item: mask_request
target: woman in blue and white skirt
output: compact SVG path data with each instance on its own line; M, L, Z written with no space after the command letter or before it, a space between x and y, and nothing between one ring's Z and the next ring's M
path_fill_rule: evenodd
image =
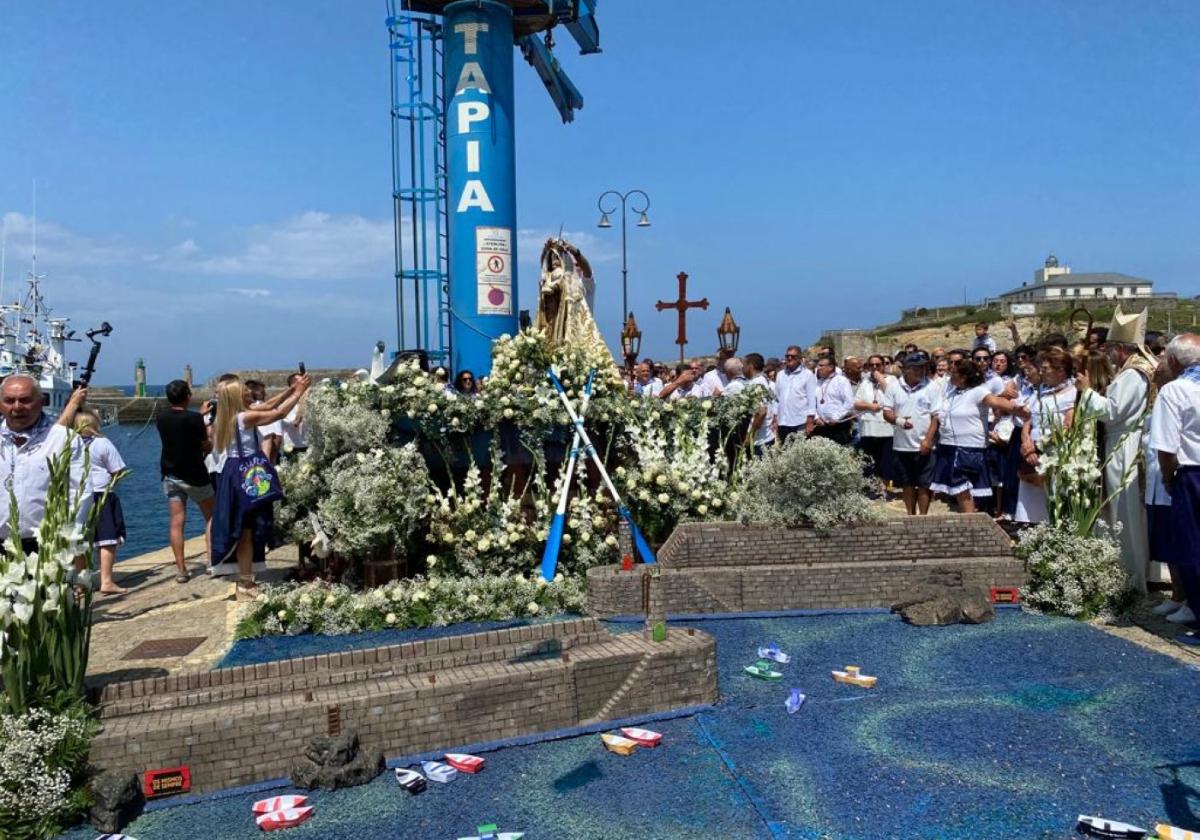
M920 451L923 455L936 450L931 492L947 494L955 498L960 512L968 513L976 511L974 499L978 497L991 497L992 490L986 456L989 409L1001 414L1010 413L1015 406L1012 401L994 394L984 379L984 373L971 360L961 359L951 364L950 381L937 404Z

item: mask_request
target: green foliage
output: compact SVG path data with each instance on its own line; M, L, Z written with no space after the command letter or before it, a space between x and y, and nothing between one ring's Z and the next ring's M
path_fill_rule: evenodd
M864 493L870 486L863 476L863 456L850 449L823 438L804 439L794 435L784 447L771 447L764 457L752 460L743 467L737 508L738 518L745 522L778 525L786 527L811 527L821 531L875 519L880 515Z

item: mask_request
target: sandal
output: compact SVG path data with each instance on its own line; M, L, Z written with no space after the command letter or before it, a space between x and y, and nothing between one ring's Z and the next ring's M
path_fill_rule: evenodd
M180 572L175 575L175 582L181 584L187 583L190 579L190 575L186 572Z

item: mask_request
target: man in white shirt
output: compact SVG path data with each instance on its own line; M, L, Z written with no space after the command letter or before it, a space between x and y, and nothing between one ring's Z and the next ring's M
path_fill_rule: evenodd
M635 379L632 387L635 395L642 397L656 397L663 389L662 381L652 376L651 365L644 361L635 366Z
M921 444L929 428L930 420L941 392L928 378L929 358L923 351L909 354L903 361L903 378L890 382L883 398L883 415L885 420L894 426L893 445L893 467L895 483L901 486L904 503L909 515L927 515L932 495L929 487L933 477L933 452L921 453Z
M806 437L811 435L814 427L816 412L816 399L817 379L805 366L801 350L796 344L788 347L784 355L784 362L775 378L777 411L773 420L777 440L783 445L793 434L802 433Z
M765 363L761 353L748 353L744 358L744 373L748 387L757 385L763 387L768 393L762 406L751 421L750 431L753 436L753 445L755 456L762 457L765 453L766 448L775 442L774 417L776 403L774 399L774 387L763 371Z
M717 354L717 363L714 369L705 373L700 382L696 396L702 398L712 398L720 395L723 389L727 386L729 381L725 372L725 363L734 356L731 350L720 349Z
M1157 451L1164 485L1171 497L1171 544L1178 562L1172 569L1179 571L1188 606L1194 617L1200 616L1200 335L1188 333L1175 337L1167 346L1166 361L1175 379L1161 388L1152 413L1150 439L1150 447ZM1189 644L1200 644L1200 636L1188 634L1178 639Z
M0 476L3 480L3 493L0 499L0 551L11 541L11 509L9 491L15 496L19 521L15 524L24 549L28 553L37 550L37 537L45 513L50 482L50 462L62 452L69 438L68 424L86 397L86 389L80 388L73 393L58 422L45 414L43 394L37 381L26 374L11 374L0 387L0 412L5 417L0 429ZM83 445L77 436L71 443L70 491L73 500L87 480L83 470ZM77 523L85 522L91 508L92 494L85 486Z
M817 383L816 395L817 399L813 432L813 436L825 437L844 445L850 445L853 433L853 407L854 399L853 388L846 376L837 371L832 357L823 356L818 360L816 369Z
M698 396L700 382L704 374L702 365L695 361L688 364L681 364L677 366L675 378L669 383L665 384L658 396L662 399L671 401Z

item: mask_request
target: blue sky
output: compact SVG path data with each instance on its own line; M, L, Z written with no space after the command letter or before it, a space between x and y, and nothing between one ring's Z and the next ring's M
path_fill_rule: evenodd
M1116 271L1151 278L1163 292L1200 293L1200 4L1192 2L890 2L735 4L701 0L603 0L598 7L604 53L579 57L563 32L559 56L587 103L573 124L563 127L531 69L517 58L518 202L522 308L535 303L535 243L562 225L592 259L598 278L598 321L611 342L620 318L619 230L597 230L596 198L604 189L641 187L651 195L651 229L629 229L630 301L645 334L644 353L672 357L674 314L653 311L654 300L674 297L678 270L691 274L690 295L708 297L713 307L688 319L693 351L711 350L720 311L729 304L743 329L743 348L773 354L828 327L867 326L893 320L901 308L982 298L1027 281L1050 249L1077 271ZM112 2L101 4L7 0L0 23L0 211L8 224L7 298L27 268L31 180L39 182L39 269L47 271L50 302L82 328L106 318L118 328L101 358L100 382L130 382L135 357L146 357L151 382L167 381L189 361L203 378L232 367L365 364L375 338L394 346L385 3L381 2Z

